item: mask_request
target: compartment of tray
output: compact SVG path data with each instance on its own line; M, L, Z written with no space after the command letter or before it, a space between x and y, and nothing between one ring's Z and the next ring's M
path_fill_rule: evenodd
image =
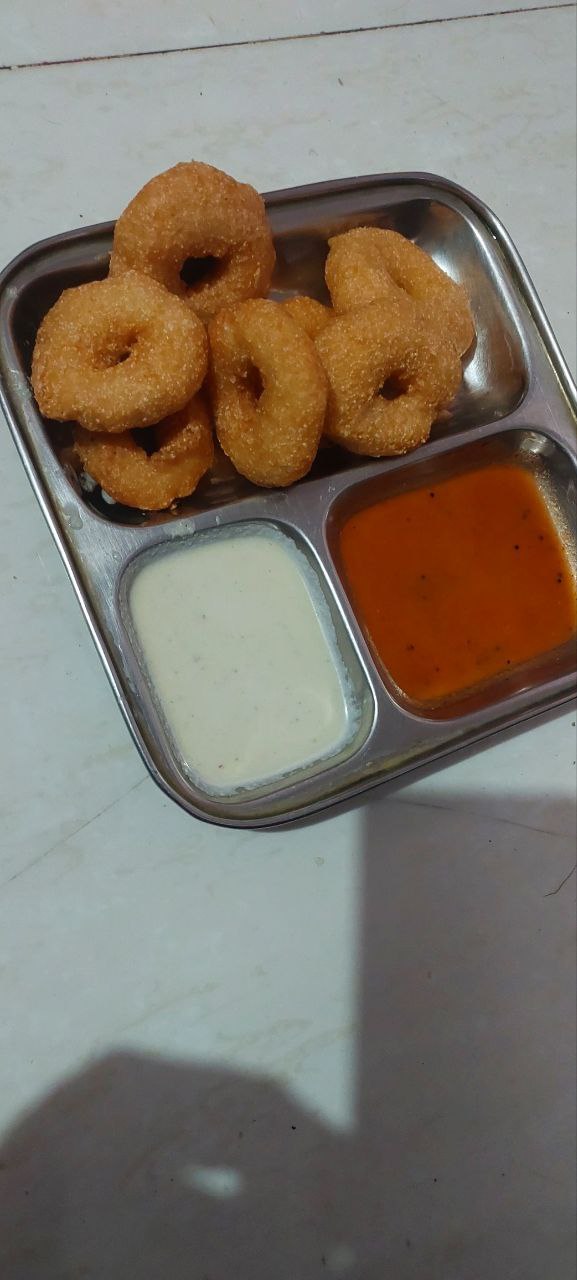
M240 521L234 520L206 527L202 532L178 538L164 537L131 557L121 572L114 594L115 628L122 637L119 648L122 656L123 679L132 692L131 699L139 730L151 756L158 761L161 772L188 790L192 800L204 805L218 804L223 812L247 802L254 805L269 803L272 794L280 807L283 797L296 785L316 786L320 775L328 778L352 766L370 735L377 711L371 686L335 597L329 577L309 541L289 522L263 515ZM313 606L327 650L331 651L342 692L346 723L344 739L331 751L258 782L239 785L230 789L204 783L197 770L189 764L165 715L163 699L150 675L146 652L142 649L131 603L132 590L140 572L149 565L156 566L162 559L231 539L237 541L246 537L270 539L284 546L295 563ZM213 603L218 608L218 591ZM275 727L282 735L282 723Z
M451 410L433 427L432 439L457 428L478 426L506 416L522 401L529 380L512 283L492 237L466 206L454 197L443 199L431 185L377 183L373 181L365 188L360 183L345 191L324 194L304 189L299 200L284 192L273 194L267 203L277 250L277 263L272 292L278 298L304 292L325 300L324 265L330 236L357 224L388 226L413 239L469 291L479 336L465 360L464 380ZM63 242L37 246L32 262L17 272L12 287L18 292L11 318L12 338L22 372L28 377L36 331L43 316L64 289L107 275L113 223L70 234ZM202 481L195 495L176 504L174 510L150 515L109 502L98 487L81 483L68 448L71 434L68 426L54 423L44 426L78 495L104 519L126 524L160 524L177 514L194 514L250 496L255 489L238 475L222 455L213 473ZM362 461L335 447L322 448L309 476L299 483L357 468Z
M476 470L507 465L521 468L531 475L539 491L565 554L574 589L577 581L577 532L575 526L577 490L577 463L565 448L546 434L528 427L494 432L477 441L467 441L454 448L444 448L429 457L415 457L380 475L349 486L334 501L327 515L325 534L328 549L354 613L339 545L339 532L350 516L372 505L412 490L433 490L444 480ZM454 721L463 717L487 713L498 704L533 690L545 690L559 680L571 678L577 672L577 650L575 633L564 643L467 688L458 694L445 696L436 703L413 701L397 684L376 652L361 618L357 617L377 671L391 698L410 715L431 721Z

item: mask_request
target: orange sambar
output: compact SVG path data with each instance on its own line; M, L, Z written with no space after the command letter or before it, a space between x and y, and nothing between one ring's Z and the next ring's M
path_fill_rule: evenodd
M416 702L439 702L565 643L575 634L577 615L575 583L564 549L535 481L527 471L516 465L498 465L453 476L431 487L400 493L359 511L344 522L339 535L341 567L351 601L375 655L404 694Z

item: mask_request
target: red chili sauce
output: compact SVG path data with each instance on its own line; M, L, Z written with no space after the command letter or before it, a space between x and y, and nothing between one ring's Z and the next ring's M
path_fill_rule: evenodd
M431 486L393 496L357 512L345 522L339 534L342 571L351 601L377 659L409 700L437 703L565 643L575 634L577 619L575 582L564 548L533 477L518 465L498 465L458 475Z

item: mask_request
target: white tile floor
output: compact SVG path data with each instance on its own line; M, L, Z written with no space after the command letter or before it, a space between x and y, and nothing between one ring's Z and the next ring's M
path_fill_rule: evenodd
M567 7L550 0L521 4L515 0L375 0L315 0L311 3L272 2L267 0L216 0L206 5L184 0L139 0L138 5L125 0L19 0L17 9L10 13L0 49L1 64L17 65L175 49L187 49L325 33L420 23L487 13Z
M575 713L568 711L397 791L298 830L260 834L220 831L194 822L165 800L148 779L124 730L66 578L6 432L0 432L0 544L2 769L0 773L0 1117L5 1133L0 1163L7 1196L0 1264L2 1280L203 1280L307 1280L333 1274L366 1280L567 1280L573 1275L572 1182L574 1003L572 878L553 896L575 861ZM427 169L475 189L501 215L527 262L569 361L575 357L575 6L550 4L473 18L464 15L520 5L417 0L299 5L140 3L85 0L65 6L21 0L16 11L0 5L0 63L25 68L0 71L0 258L3 262L36 238L115 215L143 180L181 157L204 157L265 188L383 169ZM186 52L108 60L107 55L177 47ZM309 33L364 27L379 28L323 37Z

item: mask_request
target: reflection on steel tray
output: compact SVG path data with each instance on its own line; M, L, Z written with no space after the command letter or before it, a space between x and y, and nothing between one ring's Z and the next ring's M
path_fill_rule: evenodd
M334 534L341 512L352 509L365 482L369 496L440 479L478 461L512 459L533 473L576 573L574 510L577 478L575 390L552 333L521 260L500 222L476 197L439 177L402 173L332 182L271 193L265 199L278 253L273 296L307 293L326 301L323 269L328 236L362 223L391 227L414 239L468 289L478 337L450 416L435 427L428 443L407 457L367 462L332 449L322 449L311 474L288 491L258 491L225 466L173 511L148 516L105 501L98 490L84 492L65 451L65 433L47 427L36 408L27 377L37 324L63 288L106 275L113 223L61 235L32 247L8 266L0 279L0 393L18 450L63 558L123 714L151 774L167 793L195 815L224 825L255 826L283 822L319 810L569 699L575 690L575 658L569 649L518 668L504 685L495 681L449 714L415 715L377 669L340 580ZM140 662L127 607L127 587L140 554L187 545L198 535L254 520L275 525L296 542L317 572L361 712L360 727L348 752L254 788L224 796L204 790L179 756Z

